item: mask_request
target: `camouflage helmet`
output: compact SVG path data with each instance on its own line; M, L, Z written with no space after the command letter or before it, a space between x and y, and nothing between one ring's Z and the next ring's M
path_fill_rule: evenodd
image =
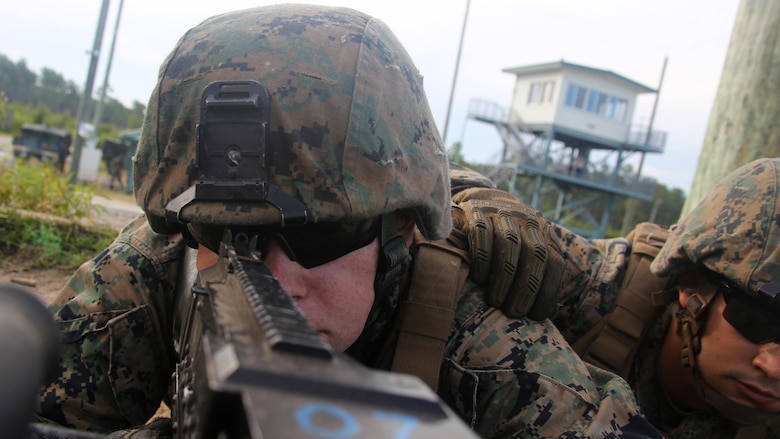
M158 81L149 101L134 166L135 196L156 232L169 233L181 230L180 223L227 225L276 225L284 222L280 207L267 202L246 203L233 200L197 201L182 207L175 221L165 220L166 206L196 184L201 175L196 155L201 96L208 85L218 81L258 81L269 92L269 105L267 182L304 207L308 223L361 220L404 209L410 211L422 233L431 240L446 237L451 230L450 197L447 157L424 94L422 78L404 48L385 24L370 16L348 8L285 4L241 10L212 17L185 33L160 68Z
M651 272L660 276L680 274L701 266L731 281L743 291L754 293L766 284L780 279L780 211L778 182L780 158L756 160L734 171L715 185L696 207L673 227L668 239L651 265Z

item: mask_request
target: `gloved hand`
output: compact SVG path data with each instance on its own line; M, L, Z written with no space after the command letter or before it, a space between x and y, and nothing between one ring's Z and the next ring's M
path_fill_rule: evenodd
M532 319L539 320L552 316L557 310L565 264L560 249L549 237L550 224L534 209L524 204L508 193L497 189L479 188L468 188L453 196L453 216L454 228L467 237L471 259L471 277L476 283L487 286L487 304L502 310L508 317L517 318L527 316Z

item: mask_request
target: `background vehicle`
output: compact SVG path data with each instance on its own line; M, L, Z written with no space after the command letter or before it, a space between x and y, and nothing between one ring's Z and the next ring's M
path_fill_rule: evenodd
M40 160L47 160L55 162L61 171L64 169L65 162L70 152L70 148L72 141L72 134L67 130L50 126L37 124L23 124L21 128L21 134L13 138L12 145L14 156L25 158L34 158Z

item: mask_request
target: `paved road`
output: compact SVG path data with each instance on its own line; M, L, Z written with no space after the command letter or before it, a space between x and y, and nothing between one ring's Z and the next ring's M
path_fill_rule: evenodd
M141 208L136 204L115 200L111 200L101 196L93 196L92 203L106 207L106 212L99 215L96 221L107 223L119 231L128 222L143 212Z
M12 136L4 134L0 134L0 164L4 163L12 158Z

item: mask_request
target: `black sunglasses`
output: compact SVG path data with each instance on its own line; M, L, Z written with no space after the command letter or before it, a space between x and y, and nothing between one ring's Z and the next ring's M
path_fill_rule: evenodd
M219 246L226 229L230 229L232 236L246 235L248 241L253 242L254 250L259 251L262 256L272 241L277 241L289 258L306 268L312 268L330 262L369 244L378 236L381 220L377 217L367 220L324 223L287 227L269 226L230 226L199 224L188 224L188 229L195 241L215 252L219 253Z
M770 342L780 343L780 283L768 283L761 287L757 294L750 294L741 290L730 281L722 280L720 284L726 304L723 314L725 320L747 339L755 344L762 344Z

